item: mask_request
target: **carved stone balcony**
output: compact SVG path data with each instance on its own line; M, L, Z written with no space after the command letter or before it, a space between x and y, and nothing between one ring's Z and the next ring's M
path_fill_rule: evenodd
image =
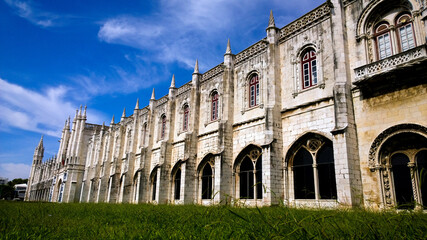
M354 69L355 73L355 80L353 83L354 85L359 86L377 82L377 80L385 79L391 76L402 76L406 77L408 75L427 75L425 71L425 67L427 60L427 56L426 45L422 45L417 47L395 55L389 57L382 60L371 63Z

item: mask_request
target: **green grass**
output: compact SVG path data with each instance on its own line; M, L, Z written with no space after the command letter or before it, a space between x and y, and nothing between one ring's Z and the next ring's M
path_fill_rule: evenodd
M15 202L0 201L0 239L150 239L288 239L427 239L427 215L422 213L408 212L374 212L358 210L305 210L280 207L246 208L234 208L227 206L219 206L207 207L190 205L178 206L167 205L95 204L66 204Z

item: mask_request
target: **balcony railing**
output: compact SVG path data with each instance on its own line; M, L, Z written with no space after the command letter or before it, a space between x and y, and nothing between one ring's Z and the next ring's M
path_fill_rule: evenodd
M395 55L389 57L382 60L378 61L362 66L355 69L355 84L369 78L389 71L395 69L402 67L425 60L427 57L426 45L422 45L417 47Z

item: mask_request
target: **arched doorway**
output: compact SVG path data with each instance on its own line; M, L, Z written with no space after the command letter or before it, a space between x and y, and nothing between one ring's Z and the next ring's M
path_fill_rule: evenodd
M259 147L254 145L250 145L243 149L236 159L234 166L236 186L236 197L243 199L262 199L263 197L262 165L262 156L261 158L262 149Z

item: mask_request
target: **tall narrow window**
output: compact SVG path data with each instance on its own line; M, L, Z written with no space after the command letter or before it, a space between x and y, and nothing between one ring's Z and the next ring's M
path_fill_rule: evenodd
M251 199L255 198L254 197L254 167L252 161L247 157L246 157L241 164L240 169L239 177L240 179L240 198Z
M313 160L311 155L305 148L301 148L295 156L293 164L294 180L294 185L295 199L315 199L315 188L314 183L313 164Z
M211 112L211 121L214 121L218 119L218 99L219 97L217 92L216 91L212 93L211 96L212 107Z
M425 208L427 208L427 150L424 150L417 153L416 158L416 162L418 173L420 190L421 194L421 200L424 207Z
M415 47L415 40L413 30L413 26L412 24L410 15L406 14L404 14L398 18L396 23L398 31L399 38L401 51L405 51Z
M183 131L187 131L188 129L189 112L189 108L188 105L185 105L184 108L183 123Z
M377 42L378 52L378 56L380 60L388 57L392 55L392 48L391 43L390 32L387 24L383 23L377 27L375 33L377 36L376 38Z
M143 131L142 136L142 145L145 146L146 139L147 129L147 124L146 122L143 126L143 130L141 131Z
M303 85L303 89L311 87L317 85L317 67L316 52L312 49L310 48L303 53L301 62L302 64L302 73Z
M212 169L209 163L206 163L202 171L202 178L201 176L202 184L202 199L212 199L212 190L213 184L212 182L213 178L213 174Z
M156 171L153 173L152 180L152 198L153 202L156 198L156 194L157 180L157 179L157 168L152 171Z
M249 106L252 107L257 106L259 103L259 78L257 74L253 74L250 79L249 90L249 100L250 98Z
M64 183L60 182L59 184L60 186L58 200L58 202L62 202L63 198Z
M391 159L392 168L396 198L397 208L414 208L414 195L412 187L411 174L409 167L408 168L409 158L405 154L401 153L397 153L392 156Z
M178 169L175 174L174 181L174 198L175 200L179 200L180 198L181 182L181 168L178 168Z
M166 117L164 114L161 118L161 139L164 139L166 132Z

